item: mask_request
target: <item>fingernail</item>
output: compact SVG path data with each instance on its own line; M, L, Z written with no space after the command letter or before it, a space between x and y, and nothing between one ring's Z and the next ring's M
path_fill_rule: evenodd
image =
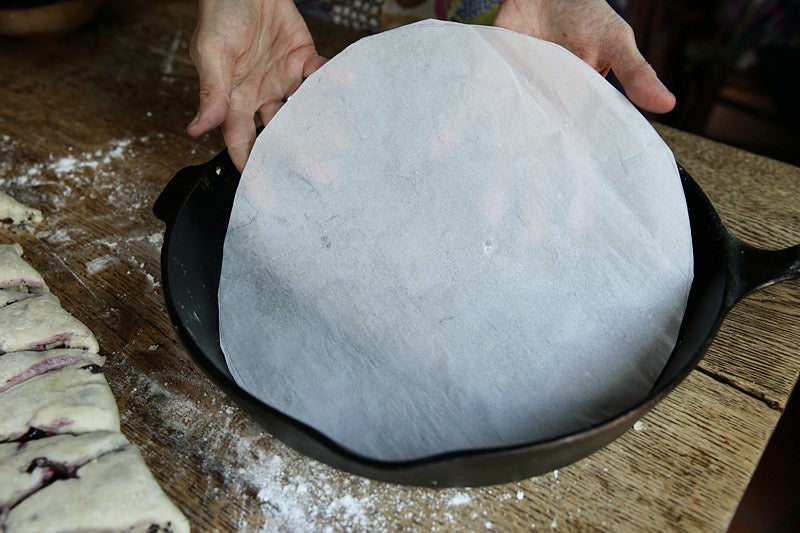
M199 121L200 117L200 113L199 110L189 124L189 126L191 126L195 124Z

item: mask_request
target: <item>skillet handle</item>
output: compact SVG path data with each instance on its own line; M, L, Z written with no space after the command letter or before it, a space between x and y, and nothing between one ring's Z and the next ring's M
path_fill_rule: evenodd
M729 234L728 253L728 272L725 295L725 307L729 308L749 294L759 289L781 281L800 277L800 245L778 250L766 250L752 246Z
M227 150L224 150L208 162L199 165L186 167L178 171L161 192L153 206L153 211L157 218L171 226L179 211L194 189L205 179L224 179L238 184L239 174L229 157Z
M202 177L201 172L198 172L198 167L195 166L191 167L186 167L177 172L160 193L153 206L153 211L157 218L168 224L172 224L180 208L188 197L191 192Z

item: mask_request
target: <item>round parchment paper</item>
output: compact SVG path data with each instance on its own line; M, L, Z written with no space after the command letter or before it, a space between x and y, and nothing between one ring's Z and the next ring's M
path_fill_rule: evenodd
M313 427L356 453L380 460L406 460L450 451L522 444L578 431L621 411L646 396L674 346L692 279L692 251L688 216L676 165L670 151L638 111L590 67L559 46L500 29L427 21L360 40L307 79L260 135L240 182L226 238L219 295L221 343L235 381L265 403Z

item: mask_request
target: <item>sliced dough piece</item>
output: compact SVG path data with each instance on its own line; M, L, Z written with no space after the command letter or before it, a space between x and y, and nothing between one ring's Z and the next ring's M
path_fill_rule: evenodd
M36 294L29 291L27 287L14 287L10 288L0 288L0 307L3 307L35 295Z
M0 244L0 288L5 288L23 286L43 292L48 292L48 289L42 276L22 258L23 250L19 244L15 243L11 244Z
M0 223L9 226L17 226L25 228L30 226L34 226L42 221L42 212L36 209L26 206L4 192L0 191Z
M44 486L74 474L78 468L90 461L106 453L127 447L131 445L121 433L100 431L77 435L60 435L28 442L22 445L15 443L0 444L0 477L3 481L0 485L0 523L4 514L18 502Z
M54 349L45 351L25 351L8 353L0 356L0 393L13 386L46 372L69 366L78 366L95 365L95 368L101 367L104 363L105 358L101 355L84 350L76 349Z
M104 455L78 469L78 477L56 482L38 491L21 502L8 513L4 526L6 531L165 531L177 533L190 531L188 521L161 490L135 447L129 447L120 451Z
M0 307L7 305L26 298L34 294L40 294L49 291L41 275L22 258L23 250L19 244L0 244Z
M99 349L97 341L92 333L85 325L62 308L57 297L50 293L16 302L0 309L0 353L33 350L39 351L57 347L84 349L96 353Z
M3 407L4 414L0 419L0 442L18 439L32 428L52 433L82 433L94 431L119 431L119 416L115 400L103 374L95 371L91 368L68 367L42 374L13 387L0 394L0 403Z

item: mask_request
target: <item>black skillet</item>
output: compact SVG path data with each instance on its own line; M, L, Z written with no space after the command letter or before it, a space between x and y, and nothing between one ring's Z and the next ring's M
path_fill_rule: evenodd
M300 452L345 471L375 479L413 485L442 486L472 486L502 483L531 477L571 463L596 451L623 433L680 382L698 364L728 310L748 293L775 282L800 276L800 245L776 251L757 249L742 242L727 230L704 193L684 169L680 169L691 224L695 274L677 344L661 375L647 397L611 419L581 431L559 437L518 446L483 449L461 450L410 461L394 462L377 461L351 452L312 428L266 405L239 387L229 373L219 344L217 295L225 234L239 177L227 154L223 152L206 164L185 168L176 174L155 203L154 212L166 225L162 254L162 278L167 306L172 320L195 362L237 403L268 431Z

